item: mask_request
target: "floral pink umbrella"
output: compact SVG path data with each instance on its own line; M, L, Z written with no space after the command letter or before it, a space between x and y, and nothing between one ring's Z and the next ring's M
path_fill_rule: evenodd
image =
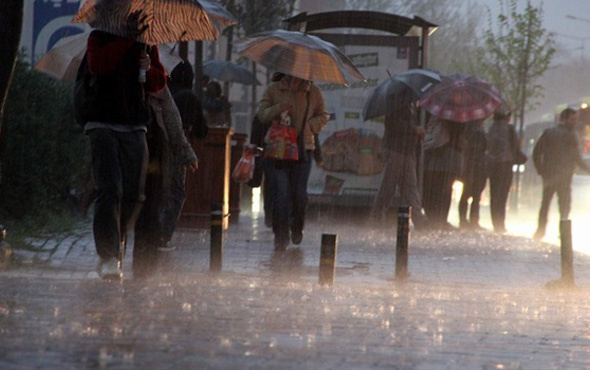
M467 122L485 119L492 114L497 106L501 104L503 100L501 92L492 84L476 76L459 74L455 74L450 76L445 76L439 84L428 91L420 101L420 105L432 115L442 119L457 122Z

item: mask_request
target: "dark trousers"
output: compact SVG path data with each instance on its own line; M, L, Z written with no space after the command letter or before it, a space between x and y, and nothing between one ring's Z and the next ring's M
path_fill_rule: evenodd
M264 209L264 217L266 226L271 226L273 217L273 200L274 198L273 193L274 165L274 161L271 159L262 158L262 161L264 173L262 186L262 190Z
M311 160L304 161L274 161L273 192L273 231L275 235L275 246L288 246L290 237L289 230L297 232L303 231L308 202L307 185L311 169Z
M484 189L487 180L486 176L474 176L473 178L465 180L461 196L458 207L460 222L463 223L467 222L467 211L469 198L473 199L472 200L469 212L469 223L474 226L479 225L480 213L480 205L481 195Z
M90 140L93 172L95 184L95 202L93 226L94 236L97 253L101 258L119 257L120 249L128 230L134 223L140 211L144 197L144 188L148 154L145 132L141 131L127 132L118 132L107 129L92 129L88 133Z
M512 182L513 173L512 170L513 165L509 162L491 162L489 166L490 194L490 206L492 222L495 230L501 232L505 231L505 226L506 208L508 196Z
M172 237L182 210L186 197L185 185L186 175L186 169L185 165L176 163L170 163L170 179L168 196L166 198L161 217L162 218L161 222L163 243L166 243L170 241Z
M541 207L540 207L538 219L538 230L545 232L548 220L548 214L551 202L554 194L557 193L560 218L564 220L569 218L571 203L571 189L572 175L564 178L548 180L543 179L543 190Z
M452 198L452 187L456 176L452 173L440 171L425 171L423 179L423 207L428 220L435 224L443 224L447 222L448 215Z

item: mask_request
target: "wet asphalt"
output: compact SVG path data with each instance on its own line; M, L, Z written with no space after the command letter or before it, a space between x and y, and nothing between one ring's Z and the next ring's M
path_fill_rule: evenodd
M396 232L394 228L369 228L364 222L321 220L309 221L302 244L276 254L272 247L273 235L257 214L246 213L225 232L222 271L218 273L209 272L209 230L180 229L174 237L175 251L160 254L157 267L149 277L133 277L130 252L123 264L124 278L121 282L102 281L95 272L97 259L89 223L72 233L28 239L33 250L15 250L12 261L0 267L0 369L590 369L590 257L575 253L575 289L551 289L561 274L559 247L511 235L497 235L490 231L411 231L407 281L395 280ZM333 285L318 284L321 240L322 233L339 235Z

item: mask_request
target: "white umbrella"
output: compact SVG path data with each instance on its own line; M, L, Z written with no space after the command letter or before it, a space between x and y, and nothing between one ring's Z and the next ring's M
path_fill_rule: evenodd
M78 34L62 38L35 65L35 69L55 77L64 81L74 81L80 64L86 51L88 37L91 32L85 32ZM173 48L166 45L159 45L159 50L160 60L167 72L170 73L176 65L177 65L183 60L174 52Z

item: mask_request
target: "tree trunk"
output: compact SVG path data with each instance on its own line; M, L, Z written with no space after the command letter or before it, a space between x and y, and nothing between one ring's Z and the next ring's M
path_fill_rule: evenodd
M2 0L0 4L0 54L2 57L2 62L0 62L0 145L1 143L1 127L3 118L4 108L6 98L13 74L20 40L23 14L24 0ZM0 185L2 177L1 168L0 169Z
M0 55L2 55L2 63L0 63L0 133L1 131L1 125L6 97L13 73L20 40L23 14L24 0L4 0L0 2L0 37Z

